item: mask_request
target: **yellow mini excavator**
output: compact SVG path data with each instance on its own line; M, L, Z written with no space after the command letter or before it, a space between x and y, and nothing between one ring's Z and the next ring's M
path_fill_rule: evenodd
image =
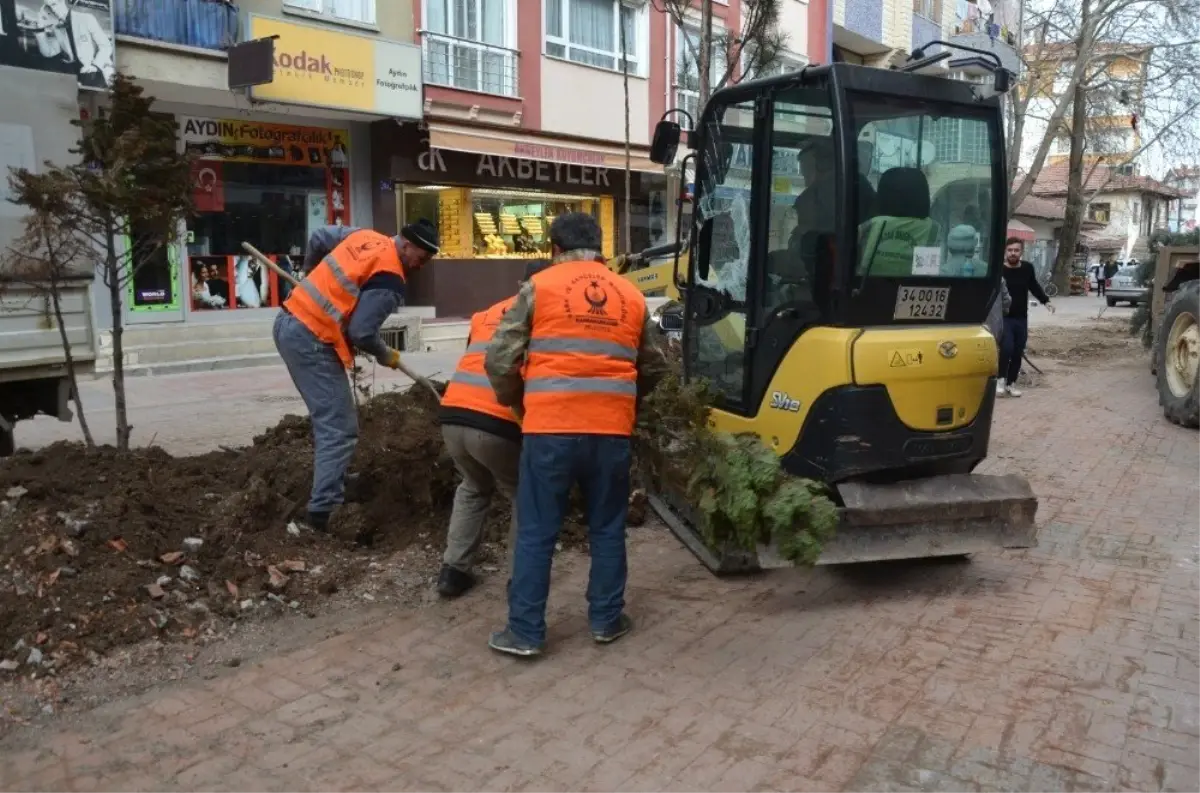
M714 92L691 132L682 165L695 170L690 219L674 245L622 263L626 276L645 291L678 289L684 308L675 318L682 333L685 378L706 378L718 399L710 420L718 431L755 434L778 453L787 472L825 482L840 508L840 530L825 547L819 564L952 555L1036 545L1036 499L1024 478L972 473L987 454L996 390L998 344L984 324L998 293L1007 218L1007 189L1000 98L1011 76L990 53L970 50L967 57L991 70L987 84L953 80L918 72L951 55L944 49L930 58L919 52L901 69L885 70L839 63L743 83ZM770 546L751 552L706 547L696 528L695 513L680 492L654 493L650 502L688 548L717 574L788 565ZM667 114L656 129L650 157L663 165L676 162L682 129Z

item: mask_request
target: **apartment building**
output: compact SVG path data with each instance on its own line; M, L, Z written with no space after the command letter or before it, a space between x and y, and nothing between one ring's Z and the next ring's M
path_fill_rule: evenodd
M1142 146L1142 138L1135 119L1142 113L1142 96L1154 47L1146 45L1104 43L1097 46L1091 69L1103 69L1094 82L1100 86L1088 92L1086 129L1087 149L1083 160L1090 164L1101 158L1109 164L1122 164L1133 159ZM1059 99L1066 92L1076 61L1074 44L1033 42L1024 47L1031 77L1028 83L1033 94L1028 105L1021 149L1021 164L1028 165L1046 135L1046 123ZM1053 138L1046 163L1051 165L1066 162L1070 154L1070 130L1064 125Z
M833 0L832 29L833 59L884 68L901 63L911 53L935 40L959 43L995 53L1014 75L1020 69L1016 50L1021 0ZM962 77L984 74L988 67L974 57L955 51L952 58L938 65L938 70ZM933 55L939 46L925 52Z
M422 56L425 89L422 120L372 125L373 211L377 228L391 231L420 216L438 223L444 252L411 280L410 301L435 307L439 316L465 316L510 293L529 262L549 256L546 228L561 212L582 211L595 215L604 233L604 255L660 244L673 237L673 205L686 179L648 160L654 125L672 107L696 113L700 84L687 40L698 41L699 12L681 24L645 0L418 0L413 9ZM789 37L789 48L771 69L798 68L807 63L811 44L823 47L823 36L809 36L812 5L804 0L786 0L781 22ZM740 32L742 0L714 3L714 30ZM727 65L719 52L713 61L712 80L719 83ZM732 69L735 80L744 76L740 67ZM626 154L626 103L629 147Z
M1170 214L1167 225L1172 232L1180 232L1194 230L1200 221L1200 208L1197 203L1200 198L1200 166L1181 166L1169 170L1162 181L1166 185L1180 191L1181 197Z
M156 100L156 109L175 118L181 147L196 154L195 213L180 231L179 244L166 251L156 266L142 269L129 287L128 323L232 323L269 318L286 297L290 285L256 266L245 256L240 243L248 240L287 269L298 272L307 239L316 227L326 224L372 226L370 122L387 118L420 118L422 110L421 56L411 39L412 10L408 0L241 0L237 5L219 0L111 0L118 69L134 77ZM240 41L274 37L274 78L267 83L231 91L226 48ZM93 112L103 106L103 96L95 96Z

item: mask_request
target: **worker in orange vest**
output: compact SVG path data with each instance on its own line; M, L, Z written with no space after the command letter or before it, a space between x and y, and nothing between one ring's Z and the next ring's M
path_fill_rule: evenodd
M492 634L488 645L498 652L531 657L543 652L546 632L545 613L553 554L573 485L578 482L585 496L591 563L587 595L590 632L597 643L609 643L630 632L633 623L623 610L627 571L625 525L630 491L631 441L639 396L647 394L666 371L666 360L654 343L655 329L643 295L627 280L609 270L601 253L602 232L594 217L578 212L559 215L549 229L553 257L551 265L524 284L500 323L486 353L485 368L499 403L522 411L523 436L517 491L517 532L506 629Z
M498 490L513 508L508 541L508 573L511 578L516 532L515 502L521 441L520 419L512 409L498 402L484 369L485 353L501 318L515 301L515 295L473 315L466 348L444 393L439 415L444 440L462 478L456 491L447 534L447 545L437 583L438 594L448 598L460 597L477 583L471 569L481 542L488 509L494 492ZM526 266L525 281L545 265Z
M416 271L438 251L437 232L430 222L424 219L403 228L399 236L393 238L372 230L335 226L320 228L310 238L304 269L308 274L289 295L274 323L274 341L311 415L314 450L313 483L304 528L326 532L332 510L343 502L346 475L357 442L358 428L354 399L346 371L354 367L354 349L370 354L382 365L398 369L401 353L385 344L378 334L383 323L404 301L406 272Z

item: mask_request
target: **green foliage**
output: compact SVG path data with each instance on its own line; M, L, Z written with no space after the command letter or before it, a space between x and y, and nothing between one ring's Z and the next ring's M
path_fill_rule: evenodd
M779 457L754 434L734 435L712 431L708 418L713 396L704 383L685 383L673 372L645 399L639 411L639 424L634 437L638 472L656 488L674 491L695 507L701 523L699 528L709 547L754 550L757 544L775 542L782 557L799 564L815 564L824 543L834 534L838 519L836 508L821 483L788 475L782 468Z

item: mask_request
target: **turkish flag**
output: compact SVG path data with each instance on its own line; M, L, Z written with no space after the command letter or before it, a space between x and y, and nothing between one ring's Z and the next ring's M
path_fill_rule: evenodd
M213 160L195 160L192 165L193 200L195 211L200 212L222 212L225 206L222 173L222 162Z

